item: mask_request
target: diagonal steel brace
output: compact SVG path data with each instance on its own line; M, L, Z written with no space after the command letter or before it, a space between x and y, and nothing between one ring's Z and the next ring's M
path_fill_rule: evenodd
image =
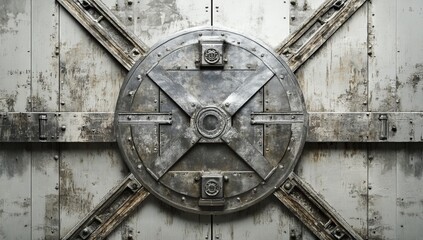
M106 48L128 71L138 59L148 51L148 47L143 42L124 26L110 10L99 0L57 0L64 8Z
M304 23L284 41L280 45L276 50L287 62L290 67L294 72L312 56L336 31L367 1L365 0L327 0Z
M116 187L110 191L98 205L66 235L62 238L63 240L90 239L104 239L125 219L133 212L135 211L136 207L144 201L149 194L134 176L130 174Z

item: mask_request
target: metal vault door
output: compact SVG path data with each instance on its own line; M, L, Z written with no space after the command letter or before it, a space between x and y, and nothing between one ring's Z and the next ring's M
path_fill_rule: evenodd
M142 230L150 227L162 231L152 220L165 209L170 209L166 217L182 215L176 225L166 218L165 225L174 227L163 231L185 232L184 238L241 238L231 223L246 220L253 212L255 224L247 223L240 227L268 225L281 236L293 238L312 238L298 221L289 226L274 226L271 222L285 224L293 220L289 214L281 213L279 221L274 221L271 210L285 211L280 202L297 216L319 239L360 239L343 219L302 180L292 171L300 155L304 142L420 142L422 115L411 108L402 113L390 112L384 108L364 107L376 100L359 97L351 99L352 91L347 89L347 99L356 104L347 105L341 93L339 107L343 113L329 113L327 108L317 109L309 91L307 106L313 110L307 115L301 92L291 71L295 71L366 1L325 1L313 14L307 12L309 5L300 1L279 2L296 12L301 4L301 10L312 16L280 44L279 36L267 39L277 52L246 36L218 28L203 28L181 33L155 45L150 49L131 32L135 18L130 11L141 2L121 1L111 8L128 18L116 17L109 9L113 1L89 1L59 1L61 5L93 35L129 73L118 97L116 91L120 86L105 84L112 75L120 79L126 72L95 75L103 63L114 65L107 55L93 57L90 62L80 62L78 57L84 58L80 46L72 50L72 34L68 29L73 23L64 10L60 10L64 26L60 36L71 39L56 46L54 31L46 42L38 34L31 38L31 71L47 68L48 77L30 72L30 96L25 110L20 98L7 97L8 110L1 114L1 142L33 142L24 151L10 143L2 143L13 154L5 156L17 164L3 161L6 171L0 171L2 192L11 183L18 187L0 200L0 214L13 216L12 221L1 226L12 226L14 219L26 218L29 214L14 215L13 207L4 212L4 206L16 205L21 209L31 208L31 237L58 239L59 228L65 226L60 235L73 239L104 238L135 210L143 211L143 219L131 218L132 226L124 225L120 231L124 240L140 236ZM325 150L323 146L310 144L303 159L318 158L333 151L333 158L346 159L364 155L361 144L351 149L335 146ZM215 23L243 28L241 23L232 21L245 13L240 12L228 19L231 4L213 0L204 9ZM367 217L353 218L350 210L346 215L363 236L378 235L377 216L370 216L371 205L366 211ZM366 198L369 205L371 185L365 181L359 166L351 169L358 174L348 196ZM84 96L81 85L94 86L102 91L104 104L80 107L80 103L94 95ZM247 210L228 215L207 217L188 214L162 206L150 197L145 206L136 207L146 199L150 192L161 200L185 211L203 214L226 214L255 205ZM143 15L156 14L153 19L162 19L167 24L166 16L157 17L157 13L167 13L175 6L168 2L167 8L157 7L162 1L152 1ZM120 159L119 154L123 155L132 173L118 183L127 172L123 164L103 165L100 159ZM27 72L11 69L8 78L22 80ZM39 45L53 50L53 60L46 60ZM298 71L300 81L308 81L316 76ZM56 86L59 90L57 101L46 95ZM9 37L16 33L2 30L2 37L13 47ZM56 69L59 76L56 84L45 86L46 79L54 79ZM43 29L44 25L35 21L30 32ZM113 106L115 98L119 98L116 110L106 106L110 98ZM30 159L30 173L23 167L22 159ZM373 48L370 44L366 55L371 60ZM20 7L6 2L6 10ZM297 173L306 169L304 164L297 166ZM291 13L291 23L301 14ZM121 153L113 152L117 140ZM33 11L35 20L44 11ZM260 201L273 192L276 197ZM110 189L102 202L97 199ZM15 200L30 193L21 203ZM316 168L322 172L316 179L324 175L325 169ZM11 232L0 229L0 236ZM363 59L351 57L361 65ZM379 157L368 155L369 162ZM22 16L16 13L16 25ZM286 23L289 14L279 20ZM23 183L30 178L30 188ZM259 216L269 214L264 222ZM361 215L365 207L356 208ZM21 182L14 173L23 175ZM2 61L2 66L9 66L8 61ZM252 230L255 237L261 230ZM328 187L340 186L329 182ZM18 83L19 94L24 91ZM303 90L310 91L311 87L307 85ZM177 16L174 21L185 21ZM122 168L118 174L112 170ZM336 209L346 210L338 204ZM40 8L49 4L43 1ZM98 161L93 165L88 159ZM94 102L102 98L96 95ZM95 79L90 84L86 79ZM51 157L53 162L44 161ZM87 199L79 198L85 194Z
M285 181L295 165L304 144L308 119L302 95L294 76L287 65L263 45L242 35L217 28L206 28L184 32L157 45L130 72L121 90L116 109L117 138L121 151L133 174L140 179L148 190L159 198L176 207L196 213L221 214L240 210L252 205L270 194Z

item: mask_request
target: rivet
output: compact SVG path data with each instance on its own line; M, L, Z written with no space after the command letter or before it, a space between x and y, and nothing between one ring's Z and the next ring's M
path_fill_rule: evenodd
M226 102L228 103L225 103L225 106L228 107L230 106L230 103Z
M200 179L197 175L194 179L194 181L198 182Z
M190 105L193 107L197 106L193 103Z
M266 55L262 54L261 53L261 57L264 57Z
M224 181L227 182L229 181L229 177L228 176L224 176Z
M85 235L89 233L89 230L86 228L85 227L82 231L83 234Z
M61 105L65 105L65 102L63 101L61 101Z
M238 197L236 198L239 203L241 201L240 197Z
M280 75L280 78L283 79L284 79L285 76L284 75Z
M291 118L294 119L296 118L295 115L292 115Z
M65 131L66 130L66 126L64 125L62 125L61 128L62 131Z
M58 160L59 158L58 154L57 156L56 154L54 157L54 160Z
M184 201L187 199L184 197L182 197L181 200Z
M157 56L160 57L161 57L161 53L158 53Z
M127 140L129 141L132 141L132 138L130 137L129 136Z
M284 169L284 166L283 165L279 165L280 170L281 169Z
M199 36L202 36L204 34L200 33L199 32Z
M136 166L138 167L136 168L141 169L142 167L142 165L140 164Z
M292 184L288 182L288 183L285 184L284 187L286 190L290 190L292 188Z
M128 17L129 22L130 21L134 20L133 19L133 18L130 14Z
M132 119L132 116L128 116L127 119L130 120Z
M131 91L127 94L130 96L132 96L134 93L134 91Z
M141 75L137 75L137 79L140 80L142 79Z

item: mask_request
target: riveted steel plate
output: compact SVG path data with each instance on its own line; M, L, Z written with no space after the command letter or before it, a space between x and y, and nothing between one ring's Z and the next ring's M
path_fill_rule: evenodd
M152 47L142 60L138 61L129 73L121 89L115 113L115 120L117 139L121 151L131 171L153 195L167 203L186 211L202 214L222 214L237 211L248 207L267 197L287 179L298 159L306 139L308 119L302 94L294 75L284 61L269 48L259 41L229 30L208 27L191 29L177 34ZM202 43L207 42L209 38L224 44L212 52L220 56L212 56L222 61L222 65L209 67L202 62L204 55ZM209 183L210 179L216 182Z

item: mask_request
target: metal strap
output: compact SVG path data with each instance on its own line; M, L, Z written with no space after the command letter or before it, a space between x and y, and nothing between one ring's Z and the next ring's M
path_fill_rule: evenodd
M306 142L423 142L423 112L345 112L309 112L309 125ZM114 119L116 115L112 112L30 112L26 113L12 112L0 112L0 142L116 142ZM251 124L290 124L302 121L304 115L293 113L252 113ZM150 116L143 114L139 115L130 113L126 116L122 115L122 120L131 116L131 124L156 123L171 124L170 113L155 114Z
M281 55L285 59L292 70L295 71L304 63L350 18L367 0L328 0L318 8L310 18L285 40L276 50L277 53Z
M274 194L285 206L309 228L319 239L330 240L336 239L351 240L363 240L334 209L329 206L329 204L319 197L317 193L300 178L295 173L291 173L288 179L283 183L282 187L276 190Z
M137 60L148 51L148 47L123 25L111 11L99 0L57 0L70 14L94 36L128 71L132 67Z

